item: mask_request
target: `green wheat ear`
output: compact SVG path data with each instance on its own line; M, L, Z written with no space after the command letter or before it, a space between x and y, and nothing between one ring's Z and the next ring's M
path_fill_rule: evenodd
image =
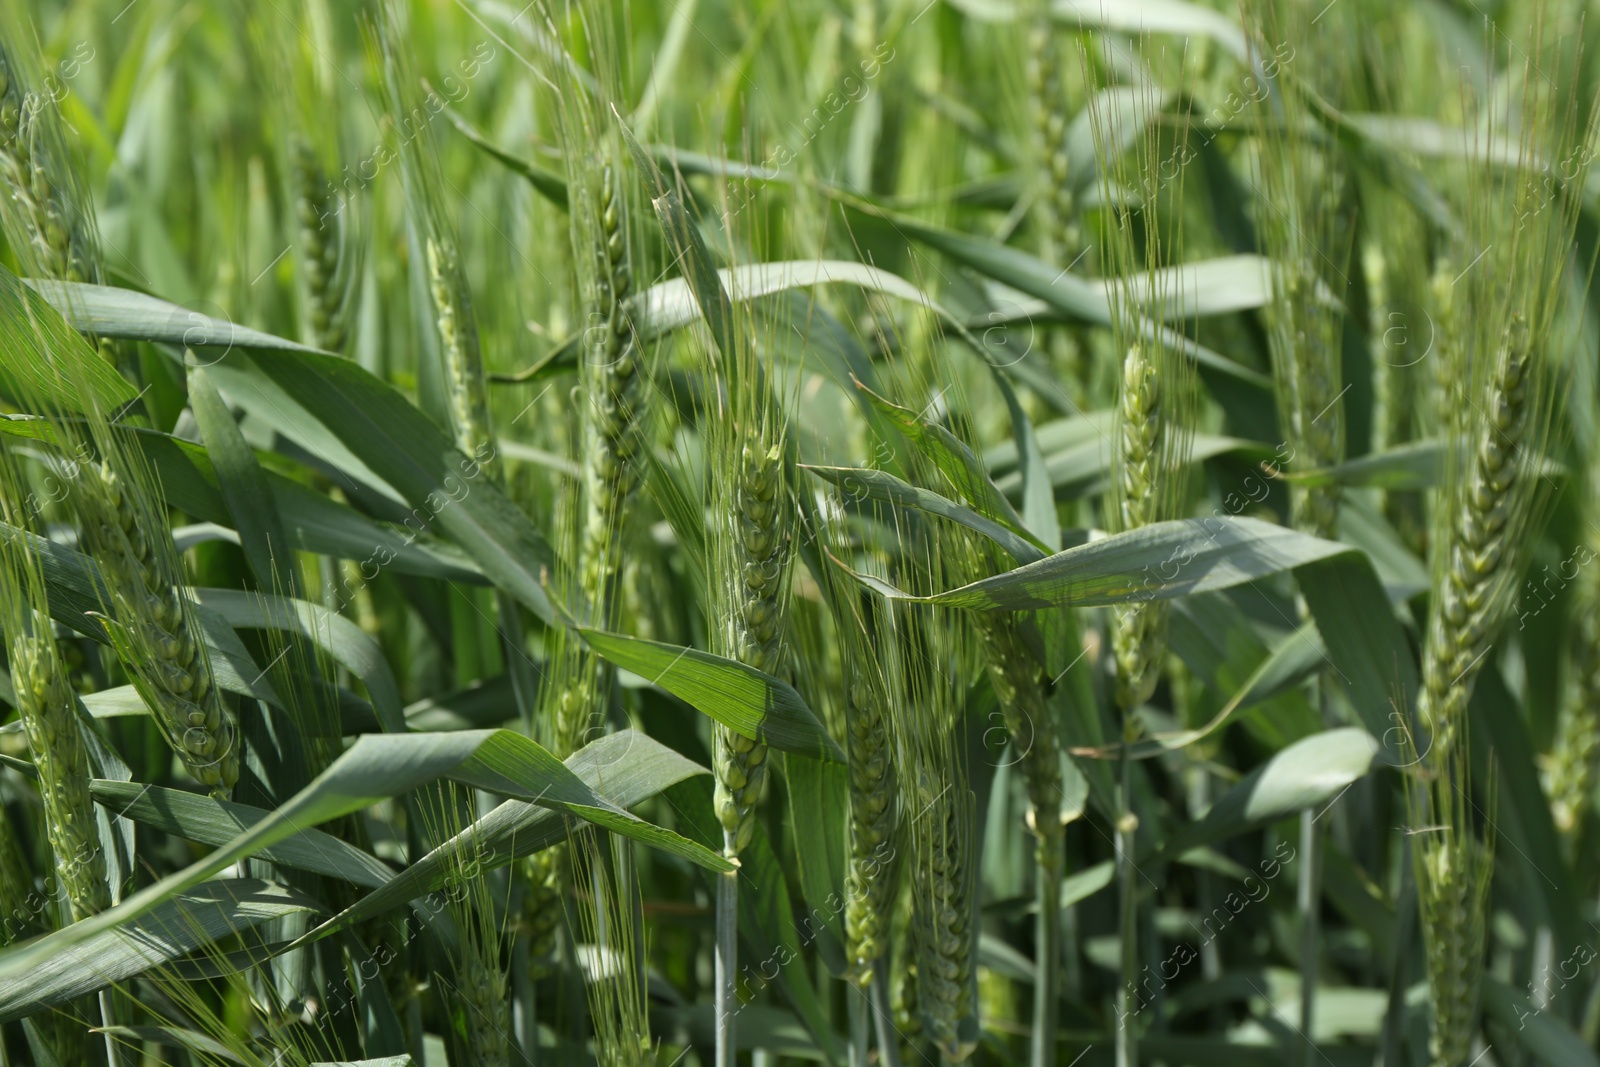
M0 35L0 189L0 215L7 240L27 273L42 277L81 282L101 281L99 242L89 201L70 159L53 96L36 69L33 43L22 35L30 23L8 3L0 7L7 27Z
M740 444L735 466L734 508L729 518L720 588L729 611L724 639L735 659L768 674L781 674L784 654L783 637L792 549L783 445L755 439ZM719 725L715 732L715 808L726 838L728 855L735 856L748 844L754 829L754 813L767 779L767 746Z
M46 831L73 922L104 911L111 904L105 856L101 846L94 805L89 792L90 767L74 694L58 655L50 625L48 595L42 562L26 539L8 537L0 547L0 633L4 634L15 700L37 773ZM9 446L0 444L0 511L8 525L27 530L29 516L16 511L25 494ZM11 890L15 871L6 874L7 890ZM14 861L14 851L8 851L0 860Z
M239 776L237 725L215 682L208 654L188 598L181 592L177 560L157 510L144 497L140 479L118 472L128 454L117 451L112 458L84 466L77 492L71 495L85 543L90 546L110 591L108 630L118 656L167 739L191 775L218 797L227 797Z
M893 697L890 679L896 660L878 647L879 638L892 630L885 603L867 599L838 566L824 564L824 584L837 635L842 711L850 783L849 855L845 881L846 966L849 979L864 988L871 984L888 947L893 906L898 886L895 850L900 808L897 802L897 778L889 720ZM844 559L853 551L844 529L842 503L830 498L828 512L838 517L824 527L831 554Z

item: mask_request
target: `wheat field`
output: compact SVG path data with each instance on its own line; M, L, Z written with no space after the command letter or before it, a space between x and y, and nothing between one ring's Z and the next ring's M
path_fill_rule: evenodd
M0 0L0 1067L741 1067L971 1064L1037 1067L1600 1067L1600 287L1600 29L1579 0L601 0Z

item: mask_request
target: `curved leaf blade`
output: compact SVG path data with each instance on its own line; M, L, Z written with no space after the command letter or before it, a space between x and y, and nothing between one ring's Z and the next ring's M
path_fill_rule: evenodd
M742 735L795 755L845 762L845 754L792 686L751 667L701 651L577 626L574 631L601 657L647 681Z

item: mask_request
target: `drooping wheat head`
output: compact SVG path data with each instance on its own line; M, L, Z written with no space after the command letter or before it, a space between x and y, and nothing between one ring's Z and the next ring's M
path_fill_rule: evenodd
M167 739L192 776L217 796L226 797L239 777L236 721L214 680L209 653L188 597L182 592L180 563L150 489L149 477L133 447L107 426L98 435L103 459L82 467L82 476L70 498L75 509L82 538L99 564L109 594L110 632L119 657Z

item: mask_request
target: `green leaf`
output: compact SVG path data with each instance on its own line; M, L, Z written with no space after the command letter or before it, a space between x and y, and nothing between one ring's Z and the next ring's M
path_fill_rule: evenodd
M309 828L442 778L524 800L582 819L714 870L732 869L720 854L637 818L606 801L545 750L525 736L503 730L443 734L363 735L313 782L258 823L209 856L134 893L116 907L0 954L0 983L93 938L139 919L164 902L234 864Z
M1255 668L1224 705L1208 722L1197 728L1154 735L1136 742L1130 749L1130 758L1149 758L1193 744L1220 729L1229 722L1235 713L1292 690L1319 668L1327 665L1327 656L1316 628L1308 624L1297 630L1260 658ZM1209 670L1208 684L1215 686L1221 679L1218 675L1231 672L1217 669L1231 667L1227 657L1206 655L1214 650L1205 647L1193 655L1183 655L1186 664L1198 674ZM1233 645L1242 641L1239 633L1216 634ZM1109 757L1120 750L1117 745L1099 749L1097 755ZM1189 647L1174 637L1173 650ZM1174 619L1188 619L1179 612Z
M1484 975L1481 1001L1486 1015L1527 1052L1544 1063L1564 1067L1600 1067L1600 1059L1579 1034L1575 1031L1552 1010L1541 1010L1533 1005L1524 994L1491 975Z
M107 926L40 956L26 968L6 968L0 979L0 1022L9 1022L127 980L147 970L279 918L320 909L320 905L295 891L253 879L233 879L203 883L173 894L128 923L126 930L114 930ZM7 953L7 957L31 951L27 945Z
M201 844L221 848L272 815L270 811L231 801L223 801L191 792L140 783L94 779L90 783L91 797L113 814ZM330 876L370 888L383 885L393 877L393 869L374 856L330 834L308 828L258 853L261 858L286 866Z
M810 757L845 762L845 755L798 693L786 683L746 665L694 649L575 626L574 631L598 654L622 669L630 671L738 733L782 751Z
M303 941L323 937L421 897L446 885L461 872L462 856L468 856L484 870L492 870L567 839L569 828L559 813L526 801L509 799L311 933ZM620 809L628 809L688 778L710 772L641 733L625 729L598 739L567 758L566 765L577 777Z
M543 197L563 210L568 210L568 191L565 178L518 157L498 147L453 108L446 105L443 111L444 115L467 140L490 157L524 179Z
M374 521L361 513L275 471L264 470L267 487L293 547L303 550L361 562L364 579L369 567L374 577L380 569L480 584L486 580L480 570L454 546L419 535L416 530ZM194 444L149 430L132 434L156 472L165 498L171 505L197 519L231 523L231 512L220 488L219 478L208 451Z
M24 408L37 400L54 411L83 412L86 400L103 413L113 412L134 399L136 391L77 333L51 304L8 270L0 266L0 392Z
M848 499L868 498L897 506L917 509L955 522L991 539L1021 564L1044 559L1045 553L1031 542L1010 529L967 507L929 490L916 487L889 473L871 468L854 468L801 465L803 469L841 488Z
M192 590L201 605L214 612L233 629L264 629L295 633L321 647L337 663L359 678L366 688L385 732L406 733L408 728L395 678L376 641L354 622L318 604L290 598L232 590L201 588Z
M1239 517L1215 517L1162 522L1096 540L1007 572L945 592L920 597L908 594L878 578L856 573L856 580L889 598L976 610L1024 611L1054 607L1085 607L1171 598L1234 586L1352 551L1349 547L1255 519Z
M110 603L96 564L82 553L0 522L0 539L26 541L28 551L39 560L49 591L50 618L98 642L109 643L110 639L100 620L104 606ZM214 678L221 688L246 697L276 703L278 699L264 673L257 668L235 632L213 612L196 603L193 609L210 656Z
M1069 24L1127 32L1135 35L1162 34L1209 37L1224 47L1241 62L1248 62L1248 49L1243 31L1237 22L1213 9L1179 0L1122 0L1115 4L1098 3L1093 0L1051 0L1050 11L1053 18ZM951 4L972 18L995 22L1010 22L1018 17L1018 5L1012 0L948 0Z
M843 976L845 964L842 902L847 864L846 834L849 817L849 770L845 765L818 760L786 760L784 774L788 787L799 882L810 911L806 928L813 931L820 920L819 949L834 976Z
M1221 796L1202 818L1181 830L1166 842L1160 854L1170 857L1235 836L1257 826L1333 800L1358 779L1367 774L1380 750L1377 741L1364 730L1348 726L1307 737L1280 751Z
M324 437L330 437L412 508L406 527L418 533L437 525L477 563L487 577L548 623L554 618L542 584L542 573L554 567L554 556L543 536L486 473L485 466L494 457L491 449L471 458L459 452L443 431L392 388L352 362L335 357L299 352L278 352L256 356L239 353L212 371L231 393L235 384L269 384L286 403L315 423L315 433L273 399L271 391L249 397L234 392L233 399L315 453ZM390 562L387 553L377 552L374 562L379 568Z
M917 413L890 401L857 382L856 387L889 422L911 442L923 449L925 455L974 509L987 518L1034 542L1036 546L1047 551L1052 547L1038 540L1028 529L1011 504L992 482L975 453L963 442L947 429L920 417Z
M840 194L845 203L867 215L889 222L900 235L931 247L970 268L1001 283L1044 302L1053 311L1071 321L1105 326L1111 323L1111 308L1103 286L1056 268L1020 250L988 239L933 227L905 215L893 213L855 197ZM1141 336L1153 336L1191 357L1199 365L1265 390L1271 387L1270 379L1164 326L1146 321L1140 325Z
M249 1063L215 1039L197 1031L175 1027L150 1025L146 1026L113 1026L101 1027L93 1032L108 1034L141 1044L147 1042L167 1047L186 1050L202 1058L201 1063L213 1058L247 1067Z
M196 312L156 297L126 289L75 282L30 279L25 282L49 302L74 330L102 337L157 342L194 350L205 366L227 357L231 350L244 348L315 353L319 349Z
M1327 649L1329 674L1342 687L1368 732L1384 741L1391 763L1401 761L1400 730L1408 721L1418 685L1418 673L1411 646L1367 557L1356 553L1315 562L1296 570L1297 581Z
M739 936L744 945L740 955L740 976L755 994L770 983L790 1002L830 1063L839 1062L838 1045L812 981L802 949L816 934L812 924L803 919L797 927L785 874L758 819L753 840L741 852L738 873ZM667 797L681 818L684 831L712 848L722 840L722 832L713 810L711 782L686 781L667 791Z
M274 498L255 455L203 366L192 364L187 367L190 406L216 471L219 485L247 559L261 589L298 596L299 575L281 518L274 505Z

